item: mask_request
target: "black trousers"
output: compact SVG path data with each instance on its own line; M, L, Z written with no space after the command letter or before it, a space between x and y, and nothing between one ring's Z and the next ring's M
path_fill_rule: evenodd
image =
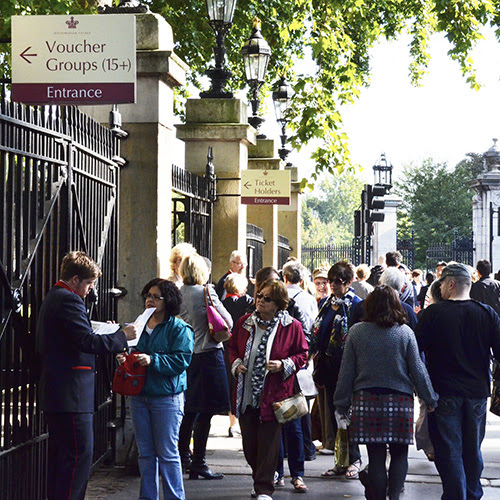
M252 476L254 483L254 488L257 495L264 494L272 496L275 488L273 484L274 474L277 466L279 455L281 431L281 425L277 421L265 422L260 421L260 410L247 409L245 413L240 415L239 422L242 434L242 442L245 457L252 470Z
M59 413L55 414L45 413L45 419L47 423L49 432L48 449L48 467L47 490L49 500L84 500L85 494L93 459L93 413Z

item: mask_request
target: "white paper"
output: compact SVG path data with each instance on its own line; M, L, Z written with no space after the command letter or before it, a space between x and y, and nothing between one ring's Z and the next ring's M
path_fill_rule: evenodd
M157 308L147 308L142 314L138 316L134 323L136 327L137 333L137 338L128 341L128 346L133 347L137 345L139 338L147 323L150 318L156 309Z
M95 321L91 321L91 323L92 329L94 334L103 335L110 334L114 333L119 330L120 326L119 324L113 323L108 323Z

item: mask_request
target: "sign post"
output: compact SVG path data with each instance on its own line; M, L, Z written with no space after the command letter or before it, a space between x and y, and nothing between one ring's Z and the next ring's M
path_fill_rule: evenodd
M274 204L281 205L290 205L290 187L291 183L289 170L259 170L243 170L241 173L241 203L253 205L270 205Z
M131 14L112 14L104 16L96 15L12 16L12 100L29 104L85 104L89 105L129 103L135 103L136 61L135 16Z

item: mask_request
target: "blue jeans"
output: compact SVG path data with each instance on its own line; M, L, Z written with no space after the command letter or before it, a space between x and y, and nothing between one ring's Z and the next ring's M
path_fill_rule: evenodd
M285 439L287 444L288 464L291 478L304 476L304 462L305 458L304 451L304 447L301 418L282 424L280 452L277 468L277 471L280 477L284 477L284 447Z
M486 399L478 399L455 397L444 397L439 399L438 405L435 411L429 414L429 431L435 454L435 463L441 478L443 489L442 500L476 500L481 498L483 494L480 478L483 468L481 445L485 434L486 412Z
M139 452L139 467L141 475L140 500L157 500L159 496L159 475L161 475L163 488L163 493L165 500L176 499L185 500L185 496L180 458L178 450L178 436L184 408L184 393L160 397L136 396L131 397L130 407L135 436Z

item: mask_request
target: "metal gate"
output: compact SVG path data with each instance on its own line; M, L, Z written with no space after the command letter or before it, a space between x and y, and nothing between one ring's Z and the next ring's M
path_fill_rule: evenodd
M361 258L362 252L361 237L354 237L351 245L333 245L305 247L302 247L302 263L312 273L314 269L323 265L331 266L337 262L345 260L350 262L357 267L362 262Z
M58 278L58 269L63 256L70 250L83 250L98 262L104 275L99 279L96 300L89 306L93 319L116 319L117 243L118 230L119 148L119 127L114 132L101 126L77 109L69 107L29 107L10 103L6 98L5 81L1 86L0 121L0 216L0 397L1 405L0 464L0 498L5 499L46 499L47 431L38 404L36 359L35 352L38 312L45 295ZM110 388L114 359L109 357L98 357L96 391L98 410L95 420L94 464L102 459L111 449L111 423L115 417L116 409Z
M401 253L403 258L402 262L411 270L415 269L415 244L414 231L412 230L410 238L405 240L403 239L397 238L397 250Z
M427 270L434 270L437 263L440 261L448 262L453 261L473 266L474 245L473 232L469 235L461 235L460 237L455 229L453 241L449 243L442 242L431 244L426 251L426 266Z
M216 195L216 179L212 162L212 151L209 147L205 176L200 176L172 164L172 187L173 191L172 202L172 247L181 242L187 242L192 244L200 255L211 259L212 247L212 221L213 205Z

